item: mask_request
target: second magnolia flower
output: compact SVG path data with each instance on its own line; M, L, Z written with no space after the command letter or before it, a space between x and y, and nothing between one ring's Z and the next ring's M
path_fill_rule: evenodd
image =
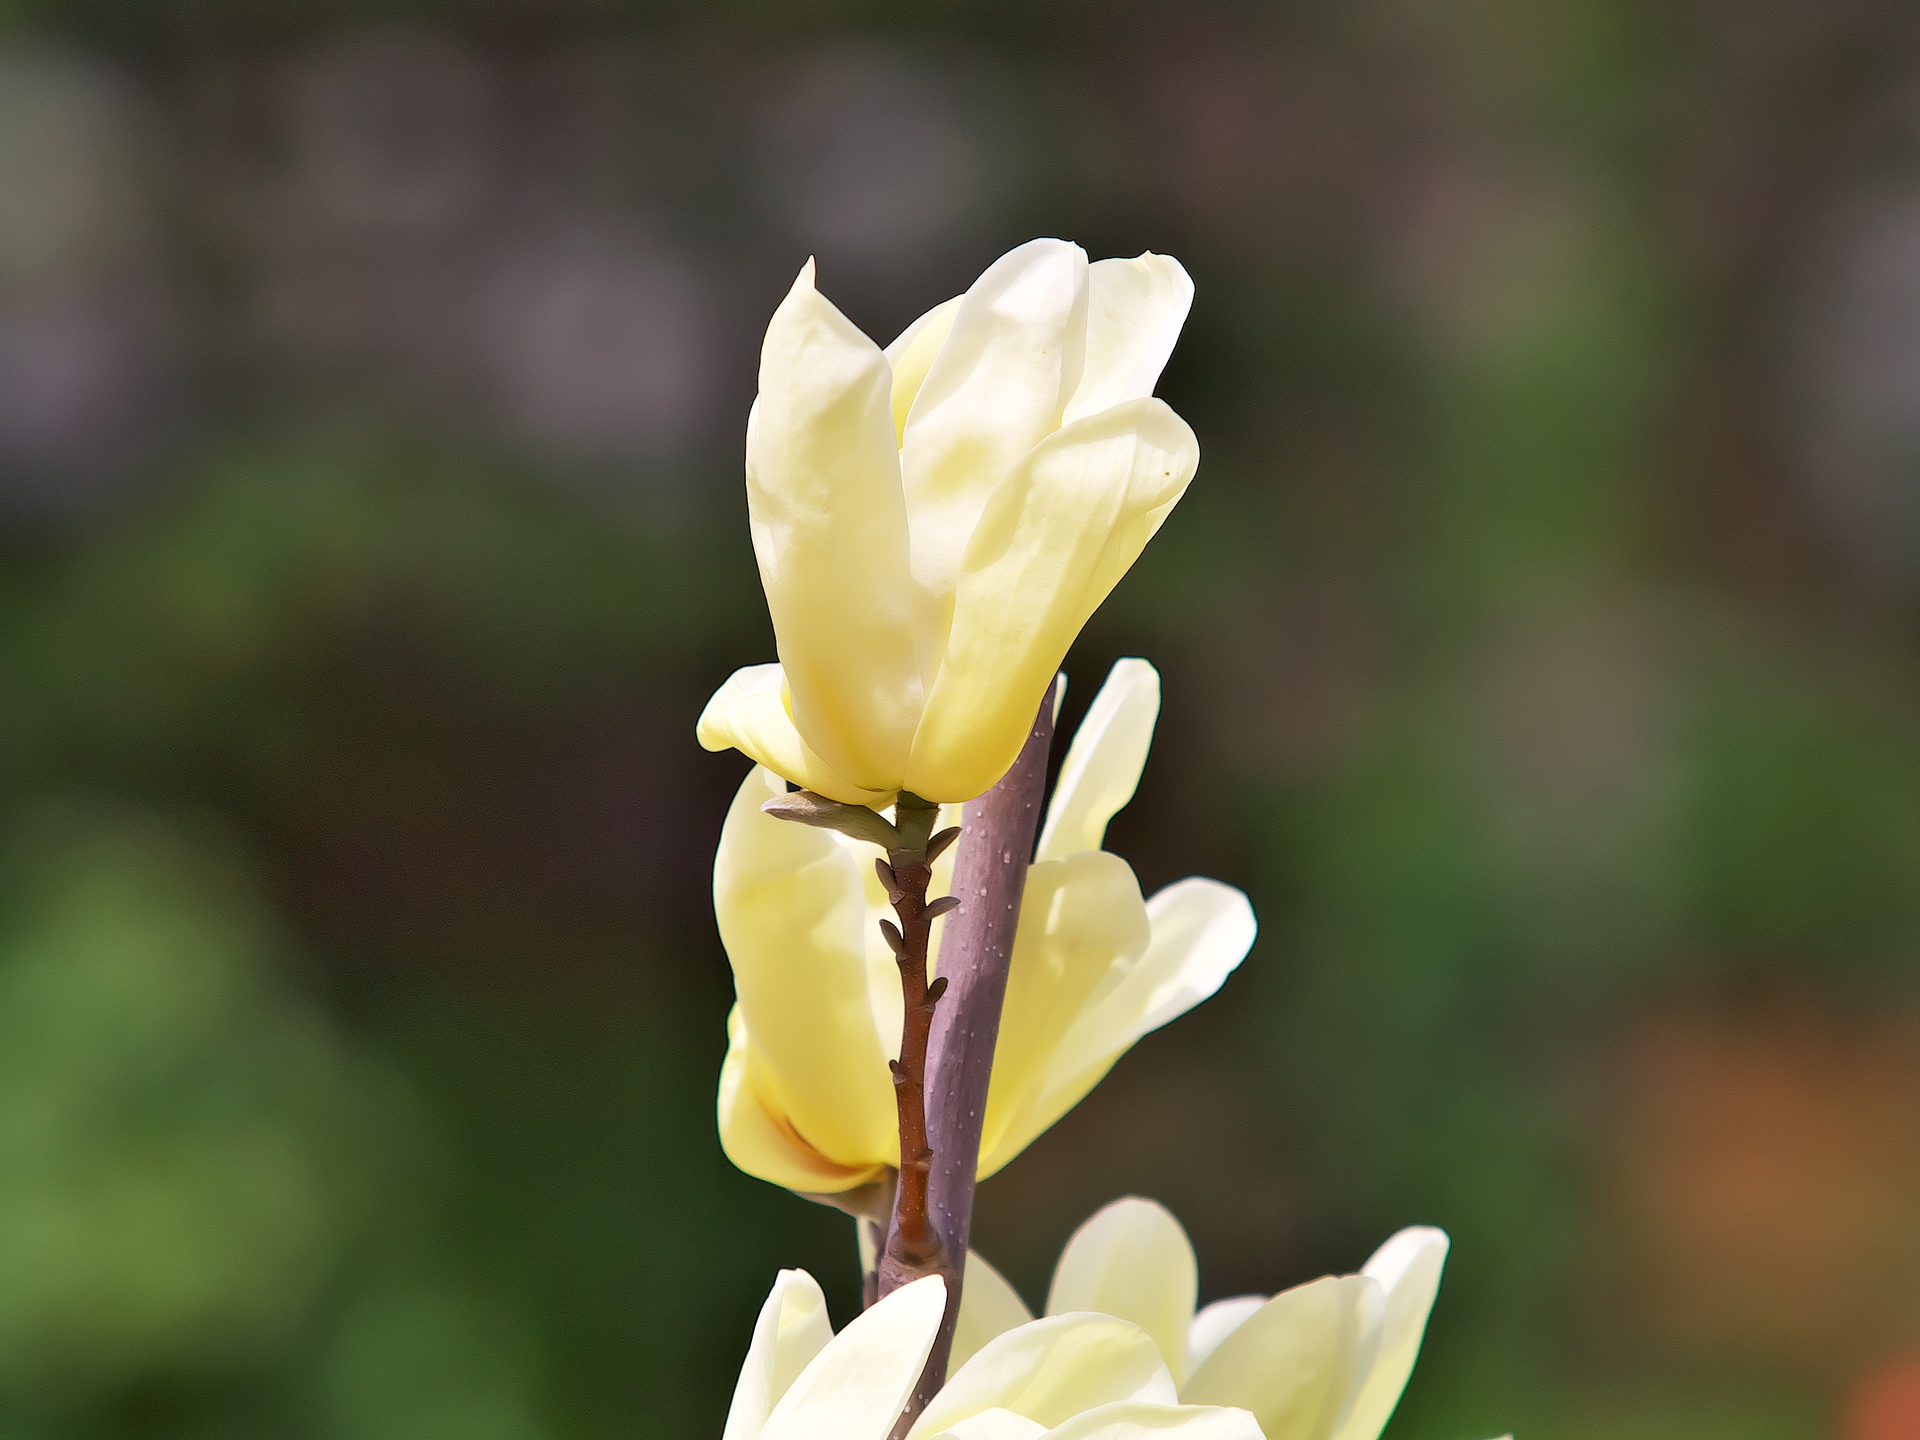
M777 776L759 768L749 775L727 817L714 869L715 909L738 993L719 1090L719 1131L728 1156L747 1173L800 1192L843 1193L898 1166L898 1120L886 1061L899 1053L902 1001L896 966L876 924L889 910L873 869L879 849L836 833L775 820L758 807L784 789ZM1102 848L1107 823L1131 799L1142 773L1159 707L1159 676L1146 661L1121 660L1091 705L1062 765L1026 884L984 1117L979 1173L992 1174L1081 1099L1133 1043L1211 995L1250 949L1257 927L1245 894L1216 880L1189 877L1144 900L1131 867ZM946 893L952 870L952 851L937 865L933 893Z
M883 351L815 290L811 261L769 323L747 439L747 489L754 546L777 639L779 663L738 670L711 699L697 730L708 749L737 748L790 782L842 802L884 807L903 789L932 802L964 801L983 793L1009 769L1068 647L1183 494L1199 462L1192 430L1152 392L1191 306L1192 283L1175 260L1151 254L1090 264L1078 245L1037 239L1001 257L966 293L931 310Z

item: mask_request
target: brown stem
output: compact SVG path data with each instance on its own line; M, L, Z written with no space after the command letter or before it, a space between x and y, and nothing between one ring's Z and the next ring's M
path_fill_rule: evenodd
M941 1257L940 1238L928 1218L929 1175L932 1161L925 1100L926 1065L932 1021L946 982L928 980L930 934L933 922L952 902L927 900L935 849L930 832L937 808L903 791L894 809L898 842L876 867L899 922L898 928L884 921L880 925L895 956L902 983L903 1025L899 1059L890 1062L896 1098L901 1160L891 1226L883 1255L878 1293L888 1293L885 1275L890 1268L917 1275L935 1272Z
M959 909L948 922L942 944L938 985L948 989L947 1002L929 1016L925 1131L931 1153L926 1179L926 1222L939 1251L934 1264L916 1270L895 1263L895 1240L911 1221L905 1201L905 1171L879 1273L880 1296L927 1274L939 1273L947 1280L947 1310L924 1371L894 1433L902 1436L944 1382L958 1316L988 1086L1024 886L1040 817L1053 724L1054 698L1050 688L1015 764L996 786L965 807L954 884Z

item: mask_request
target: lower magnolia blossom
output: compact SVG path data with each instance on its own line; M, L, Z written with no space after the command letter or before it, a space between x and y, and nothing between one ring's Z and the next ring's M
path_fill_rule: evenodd
M1057 1264L1048 1296L1048 1315L1092 1311L1128 1320L1156 1342L1183 1404L1239 1407L1255 1415L1266 1440L1375 1440L1398 1402L1416 1360L1449 1245L1444 1232L1425 1227L1405 1229L1388 1240L1356 1275L1324 1277L1273 1296L1246 1296L1213 1302L1196 1313L1197 1265L1188 1237L1173 1215L1155 1202L1130 1197L1103 1207L1074 1233ZM954 1363L1036 1323L1015 1291L978 1256L968 1256Z
M1030 1321L999 1336L953 1374L912 1426L909 1440L1143 1440L1148 1434L1177 1436L1177 1440L1262 1440L1260 1426L1245 1409L1179 1404L1174 1381L1155 1343L1130 1322L1089 1312ZM728 1416L722 1440L887 1440L928 1357L944 1308L946 1289L940 1277L925 1278L890 1294L834 1335L820 1288L804 1270L782 1271L760 1312Z
M841 1193L881 1178L898 1165L897 1113L887 1061L898 1056L903 1005L897 968L877 923L892 913L874 869L879 848L830 830L793 824L762 813L760 806L786 789L771 771L756 767L742 786L724 824L714 872L714 905L738 992L718 1096L720 1138L731 1161L751 1175L806 1193ZM1160 709L1159 676L1144 659L1118 661L1087 713L1062 766L1026 883L984 1117L979 1174L993 1174L1079 1101L1135 1042L1211 995L1248 952L1257 929L1244 893L1205 877L1182 880L1144 900L1129 864L1101 848L1109 820L1133 797ZM951 848L936 865L932 895L947 893L955 858ZM939 824L958 823L960 807L948 807Z

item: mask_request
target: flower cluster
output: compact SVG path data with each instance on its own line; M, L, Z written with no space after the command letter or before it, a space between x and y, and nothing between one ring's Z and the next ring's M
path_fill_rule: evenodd
M1176 1432L1184 1440L1376 1440L1412 1372L1449 1244L1438 1229L1400 1231L1356 1273L1199 1306L1198 1263L1179 1221L1152 1200L1122 1198L1089 1218L1062 1252L1041 1318L966 1241L972 1192L1084 1097L1133 1043L1215 993L1251 948L1257 927L1246 895L1215 880L1190 877L1145 898L1129 865L1104 847L1108 824L1136 793L1160 711L1161 677L1144 659L1121 660L1090 704L1040 819L1036 786L1045 766L1018 758L1050 737L1066 650L1184 493L1198 463L1191 430L1152 392L1191 305L1192 285L1176 261L1155 255L1093 263L1073 244L1042 239L1017 248L882 350L819 294L810 263L771 319L747 439L747 487L753 539L780 661L735 672L700 716L700 743L755 760L727 815L714 867L714 908L737 988L717 1100L722 1147L746 1173L858 1214L868 1307L837 1335L810 1275L782 1271L761 1311L726 1423L725 1440L1126 1440ZM926 1093L980 1097L945 1129Z

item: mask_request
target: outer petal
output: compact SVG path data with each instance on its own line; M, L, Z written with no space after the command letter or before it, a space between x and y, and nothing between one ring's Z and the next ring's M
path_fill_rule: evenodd
M1179 1440L1266 1440L1253 1414L1241 1409L1181 1405L1175 1406L1135 1402L1120 1402L1086 1411L1048 1433L1049 1440L1145 1440L1149 1437L1177 1436Z
M1175 1387L1153 1340L1135 1326L1105 1315L1075 1314L1038 1320L996 1337L951 1376L909 1432L910 1437L934 1436L985 1410L1001 1407L1050 1427L1094 1406L1120 1400L1175 1401Z
M913 400L904 430L901 465L911 537L912 567L921 605L921 674L931 677L943 647L956 577L982 510L1022 455L1059 426L1066 405L1080 383L1085 343L1088 265L1083 250L1067 242L1043 238L1020 246L990 266L960 300L950 328Z
M729 1047L720 1076L717 1105L720 1137L725 1154L743 1173L800 1192L833 1193L851 1189L878 1177L885 1167L877 1165L840 1165L820 1154L781 1116L769 1109L755 1078L756 1066L747 1030L736 1006L729 1019Z
M1379 1282L1386 1293L1386 1310L1379 1352L1340 1434L1343 1440L1376 1440L1398 1402L1413 1369L1438 1287L1450 1243L1444 1232L1427 1226L1402 1230L1381 1246L1361 1272Z
M1378 1283L1363 1275L1324 1278L1279 1294L1231 1333L1196 1370L1181 1390L1187 1403L1233 1405L1252 1411L1266 1436L1297 1440L1328 1440L1343 1422L1378 1348L1385 1298Z
M814 1358L776 1405L762 1433L764 1440L886 1440L924 1366L945 1307L945 1284L938 1276L919 1280L890 1294L855 1319Z
M1016 1291L985 1259L969 1249L966 1265L959 1313L949 1364L950 1370L958 1370L990 1341L1034 1319L1033 1315Z
M872 790L852 783L820 758L801 737L787 709L782 668L777 663L740 668L713 694L698 721L696 732L700 744L709 751L736 749L793 783L841 802L881 807L892 802L893 790Z
M1211 1355L1221 1342L1267 1303L1269 1297L1261 1295L1248 1295L1215 1301L1202 1308L1194 1318L1188 1332L1189 1366L1195 1369Z
M1020 459L983 509L956 574L950 632L914 743L904 787L931 799L971 799L996 782L1012 763L1067 649L1184 492L1198 463L1198 445L1186 424L1158 400L1130 401L1051 434ZM915 520L916 574L920 531Z
M941 1440L1036 1440L1047 1433L1045 1426L1009 1411L997 1408L981 1412L961 1421L942 1433Z
M956 296L922 315L886 348L885 354L893 374L891 403L896 439L903 439L909 412L931 366L948 335L963 297Z
M891 372L881 350L815 290L810 260L770 322L763 347L759 394L747 428L746 473L750 527L787 684L793 724L834 772L866 790L897 787L924 698L915 646L906 510L890 408Z
M1069 423L1122 402L1150 396L1178 338L1192 303L1193 285L1185 270L1171 257L1146 252L1134 259L1108 259L1090 266L1086 358L1082 380L1065 412L1064 423Z
M1154 1338L1177 1385L1187 1372L1187 1341L1197 1295L1197 1262L1185 1231L1167 1208L1144 1198L1127 1197L1108 1204L1087 1220L1071 1237L1055 1269L1047 1303L1049 1314L1091 1310L1131 1321Z
M985 1177L1004 1165L1068 1107L1062 1106L1040 1121L1034 1112L1050 1095L1058 1048L1077 1026L1082 1012L1114 975L1137 965L1150 946L1150 920L1131 868L1121 858L1102 851L1087 851L1032 866L1028 872L991 1076L982 1139L980 1174Z
M1132 799L1144 768L1160 706L1160 679L1154 667L1143 659L1124 658L1116 662L1082 722L1060 770L1035 856L1042 862L1079 851L1101 849L1109 820Z
M991 1082L982 1171L1005 1163L1080 1101L1137 1040L1209 997L1240 962L1252 943L1256 926L1245 894L1220 882L1195 877L1165 888L1144 905L1152 936L1139 963L1116 962L1048 1052L1043 1081L1016 1106L1010 1093L1007 1113L997 1129ZM1018 937L1009 990L1021 967ZM1023 908L1022 929L1028 924Z
M722 1440L757 1440L769 1414L803 1369L834 1338L824 1299L818 1284L803 1270L782 1270L759 1314L749 1350L738 1379Z
M866 898L855 860L830 832L775 819L761 812L761 803L785 791L773 772L756 767L743 782L725 820L714 866L714 906L754 1057L759 1062L754 1077L772 1112L781 1116L815 1149L838 1165L854 1167L894 1162L897 1154L897 1127L885 1045L875 1028L865 953Z

